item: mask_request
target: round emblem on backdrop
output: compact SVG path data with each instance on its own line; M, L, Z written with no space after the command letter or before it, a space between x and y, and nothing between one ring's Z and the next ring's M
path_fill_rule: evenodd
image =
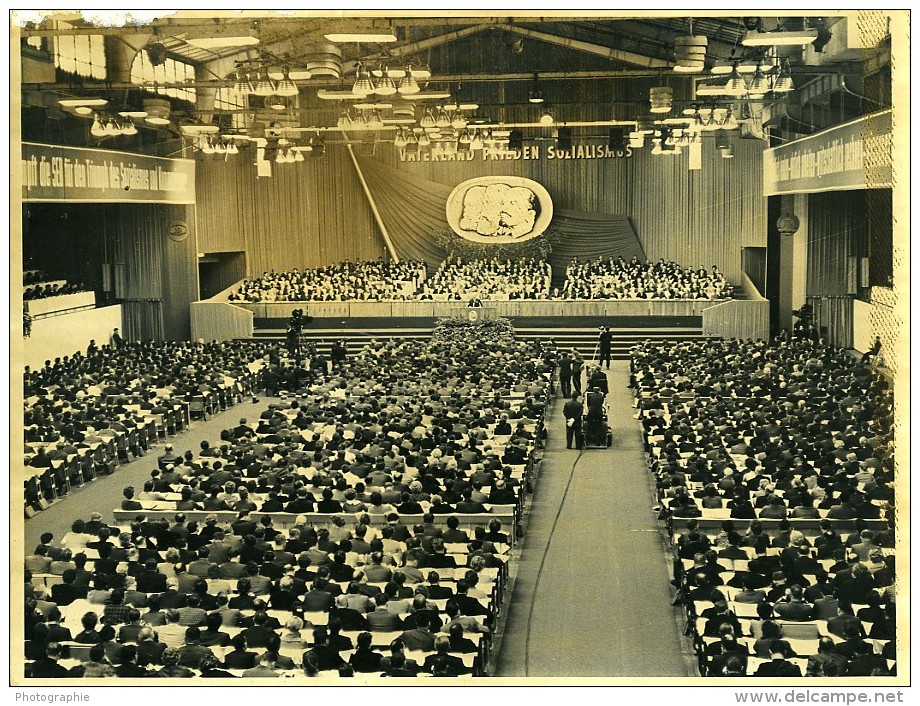
M446 201L446 214L448 222L455 233L468 240L479 243L500 244L524 242L543 234L553 217L553 205L550 195L542 185L530 179L512 176L488 176L468 180L455 187Z
M176 220L169 223L167 230L169 238L176 242L184 241L188 236L189 231L187 223L181 220Z

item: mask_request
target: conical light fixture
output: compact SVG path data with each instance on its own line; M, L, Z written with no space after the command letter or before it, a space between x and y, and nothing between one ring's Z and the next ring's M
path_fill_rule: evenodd
M97 113L94 117L94 121L92 126L90 130L91 135L97 138L101 138L106 136L106 126L102 121L101 116Z
M421 89L415 77L411 74L411 66L407 68L404 76L400 81L397 90L399 94L408 95L419 93Z
M298 95L299 90L296 84L290 79L289 72L286 70L284 74L284 78L279 81L275 90L275 92L278 96L287 97L293 97Z
M481 131L477 129L475 129L472 134L471 147L472 150L481 150L485 148L485 143Z
M428 129L432 129L437 127L437 123L432 112L430 108L428 108L419 123L422 128Z
M374 92L378 95L394 95L397 91L397 87L387 67L384 65L380 70L380 77L376 84L375 90Z
M787 62L784 62L780 67L780 68L772 88L773 92L779 93L784 92L789 92L794 89L794 85L790 70Z
M273 95L275 92L275 87L273 83L266 72L261 72L258 79L253 87L253 91L255 95L266 97Z
M375 86L368 71L359 63L356 74L357 78L351 91L357 95L367 96L374 93L375 89Z
M737 66L734 66L730 78L726 86L726 94L738 96L742 95L748 90L744 79L738 71Z
M748 91L752 94L761 95L765 94L769 89L769 81L763 72L760 65L758 65L753 77Z

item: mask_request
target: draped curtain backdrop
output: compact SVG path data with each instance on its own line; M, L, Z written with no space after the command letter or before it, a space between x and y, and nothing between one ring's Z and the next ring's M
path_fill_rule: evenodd
M112 259L115 264L115 296L124 303L125 324L131 339L186 340L190 337L190 302L198 300L198 277L194 206L112 204L108 220L111 236ZM169 225L178 222L185 223L188 232L184 238L169 237Z
M397 255L405 259L418 259L437 264L448 255L435 236L438 232L450 228L446 216L446 201L453 188L386 165L374 158L358 157L359 165ZM553 234L550 240L552 251L548 259L555 273L561 273L574 257L584 259L602 256L646 259L628 218L620 215L555 209L551 227Z
M846 191L842 192L816 193L808 195L808 241L807 294L816 296L827 295L837 296L855 293L857 258L867 255L867 191Z
M740 281L742 247L766 247L766 200L761 191L762 155L765 144L762 140L731 138L736 157L724 160L715 148L714 139L706 134L702 148L702 169L690 171L688 151L676 156L652 156L649 146L633 152L630 158L580 159L549 159L542 144L539 158L530 160L492 160L476 158L468 161L432 162L402 162L393 146L379 145L374 158L362 157L359 161L381 213L386 206L389 214L384 219L388 229L393 229L391 216L397 213L412 222L408 233L390 233L399 253L398 237L404 237L411 251L443 255L423 238L422 223L439 228L447 228L443 205L451 189L466 180L483 176L521 176L538 182L549 190L557 215L551 228L565 232L568 238L553 238L554 259L558 261L569 254L588 257L617 252L625 245L624 225L628 222L638 242L626 250L656 260L662 258L676 261L687 267L719 267L733 283ZM621 220L609 229L596 221L614 216ZM400 209L400 196L412 201L413 208Z
M731 137L735 158L722 160L711 136L706 135L702 147L702 171L690 171L688 151L676 156L652 156L649 145L626 158L580 159L549 159L545 141L539 145L539 158L528 160L474 160L453 162L401 162L393 144L375 143L372 157L361 147L354 152L398 255L438 264L446 253L431 235L448 227L444 210L447 195L461 182L480 176L521 176L541 183L550 193L559 216L552 228L567 235L552 242L556 253L595 255L620 252L628 239L627 219L639 241L624 252L644 253L650 260L669 259L688 267L718 266L733 283L740 281L742 246L766 247L766 205L761 182L763 141ZM263 271L322 266L347 259L360 260L386 256L386 247L345 145L328 144L325 157L292 164L272 164L272 178L257 178L251 155L228 161L202 160L196 164L200 253L246 252L248 275L260 275ZM609 215L620 217L609 229L596 221ZM581 223L565 223L577 213ZM595 241L589 231L605 237Z
M24 205L24 262L27 268L44 269L70 281L78 282L97 292L97 302L101 304L110 292L115 303L124 303L125 336L132 339L183 340L190 336L189 304L198 299L198 281L195 206L122 203L41 203ZM184 223L187 230L184 238L169 237L169 226L178 222Z
M813 306L815 324L826 337L830 344L844 348L851 348L853 344L853 298L848 296L807 296L806 301Z
M200 240L199 247L201 253L246 252L248 276L255 277L273 269L280 271L318 267L346 260L373 260L386 254L385 247L349 156L343 145L330 145L321 159L308 155L305 161L292 164L271 163L272 177L257 177L252 151L227 161L201 160L196 163L196 191Z

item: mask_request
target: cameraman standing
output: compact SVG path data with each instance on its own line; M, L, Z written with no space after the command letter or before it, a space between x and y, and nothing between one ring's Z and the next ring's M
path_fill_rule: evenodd
M605 326L600 327L599 342L599 366L603 366L606 360L606 369L610 369L611 354L612 334L609 327Z

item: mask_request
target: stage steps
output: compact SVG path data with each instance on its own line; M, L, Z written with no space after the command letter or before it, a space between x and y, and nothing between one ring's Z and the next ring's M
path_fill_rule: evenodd
M314 344L319 352L328 355L332 344L339 339L345 340L348 351L356 351L373 340L398 339L426 340L430 337L432 329L427 327L380 327L369 330L360 330L337 328L306 328L302 334L302 342ZM677 327L649 327L611 328L612 335L611 354L612 359L627 359L632 348L643 340L664 341L682 341L703 338L701 326L682 326ZM515 327L517 337L528 340L539 339L553 339L560 350L576 350L586 359L593 359L599 335L599 327L557 327ZM286 330L282 328L259 328L254 331L253 340L272 340L284 345Z

